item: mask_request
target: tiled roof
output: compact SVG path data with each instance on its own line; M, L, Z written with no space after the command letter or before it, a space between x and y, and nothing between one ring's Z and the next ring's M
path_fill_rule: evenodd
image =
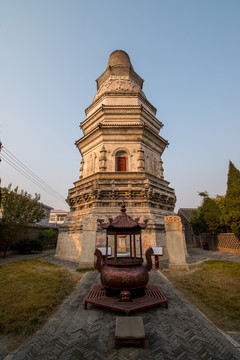
M114 219L107 223L101 223L100 226L105 229L111 228L120 229L124 229L143 228L141 229L146 228L147 224L146 223L142 224L138 223L138 219L134 219L126 214L126 209L124 201L123 202L121 208L121 214L114 218Z
M180 217L180 215L184 216L187 221L189 222L193 211L197 210L197 208L181 208L178 210L178 214Z

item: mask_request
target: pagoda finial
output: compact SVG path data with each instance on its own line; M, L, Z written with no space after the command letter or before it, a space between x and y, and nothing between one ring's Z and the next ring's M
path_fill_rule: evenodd
M124 213L126 212L126 208L124 200L124 197L122 203L121 208L121 212Z

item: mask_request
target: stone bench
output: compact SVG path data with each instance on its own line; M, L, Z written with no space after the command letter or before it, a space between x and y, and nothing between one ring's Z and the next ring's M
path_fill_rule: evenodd
M138 344L142 345L143 349L145 346L145 334L144 327L142 319L142 317L116 317L115 339L115 345L117 349L121 344Z

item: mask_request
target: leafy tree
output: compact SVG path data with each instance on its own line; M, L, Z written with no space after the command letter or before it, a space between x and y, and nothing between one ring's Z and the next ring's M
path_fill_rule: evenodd
M221 216L222 214L221 209L216 200L209 197L205 197L202 206L202 211L205 222L209 230L212 234L220 227L221 223Z
M34 198L29 194L27 192L22 190L19 192L17 187L13 190L11 190L11 184L9 186L1 189L1 197L0 230L0 245L4 252L4 257L6 257L7 252L11 246L17 242L17 235L23 232L29 223L33 223L39 221L44 218L45 214L42 205L39 201L41 196L36 193Z
M202 192L198 192L198 195L204 198L202 199L206 199L205 198L209 197L209 194L206 190Z
M214 199L218 205L221 211L220 224L220 226L223 232L227 232L227 228L225 224L224 217L225 201L225 195L216 195L215 199Z
M57 238L57 233L51 228L46 230L45 230L42 232L41 233L39 237L41 238L39 239L50 239Z
M195 233L198 234L209 231L208 230L207 225L205 221L203 213L201 207L197 208L199 209L193 211L190 219L190 223Z
M199 234L199 233L208 232L214 233L221 225L221 223L222 211L217 199L210 198L208 193L209 192L205 191L204 192L200 192L198 193L203 199L201 206L195 211L193 213L190 219L190 222L195 232Z
M238 238L240 238L240 172L234 165L230 160L229 165L227 188L227 192L226 192L224 208L223 215L225 223Z
M216 195L216 198L214 199L222 211L224 211L225 205L225 195Z

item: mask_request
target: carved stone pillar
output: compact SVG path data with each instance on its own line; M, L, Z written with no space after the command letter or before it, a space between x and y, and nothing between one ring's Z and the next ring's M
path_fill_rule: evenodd
M169 256L169 269L177 269L181 268L184 269L190 269L186 261L186 254L185 249L186 245L184 244L185 240L183 237L182 228L181 218L178 216L165 216L164 219L164 223L166 234L167 248Z
M84 163L84 159L82 158L80 170L80 179L84 178L83 177Z
M164 173L163 162L161 158L159 166L159 174L161 179L163 179L164 178L163 171Z
M138 167L137 167L139 171L144 171L145 169L144 151L141 149L139 149L138 152Z
M108 151L106 151L104 146L102 146L102 149L100 151L99 166L99 170L102 171L106 171L106 159L107 161L106 152Z

